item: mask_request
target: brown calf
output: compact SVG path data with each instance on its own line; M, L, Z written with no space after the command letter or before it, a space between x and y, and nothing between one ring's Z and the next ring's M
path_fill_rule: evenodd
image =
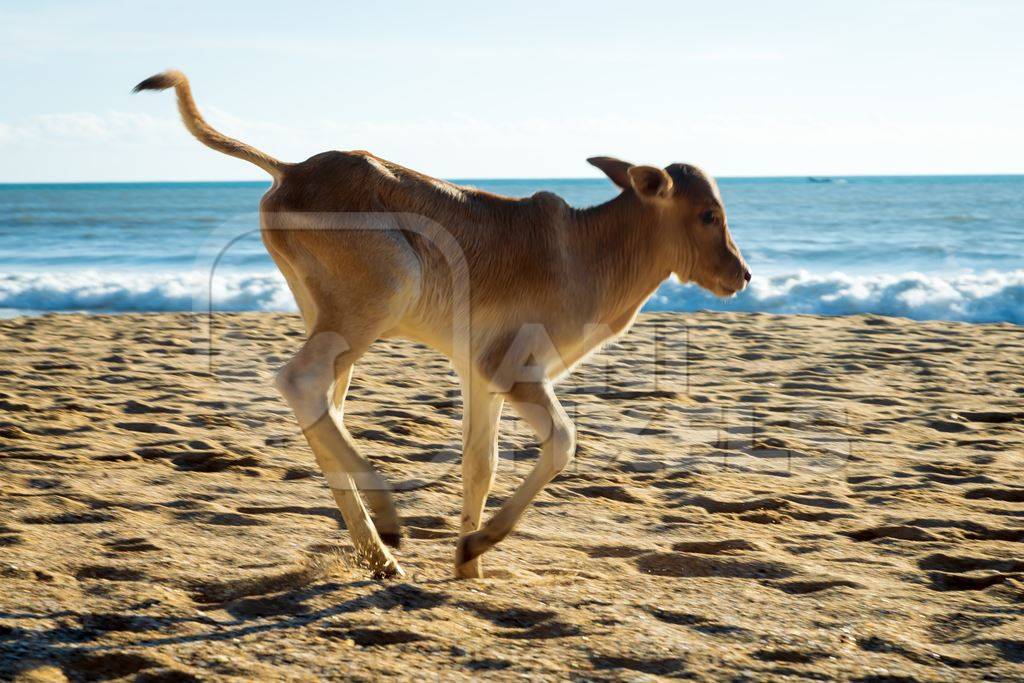
M354 542L378 576L402 573L385 544L398 547L401 529L388 484L360 454L343 421L344 401L354 365L376 339L397 336L421 342L447 355L459 375L464 397L463 511L454 571L461 577L481 577L480 555L507 535L542 488L573 458L576 432L553 391L552 383L607 340L628 330L645 301L670 274L726 297L744 289L751 276L729 233L721 198L714 180L693 165L673 164L664 169L603 157L588 159L623 190L616 198L594 208L575 209L554 194L543 192L517 200L431 178L364 152L324 152L298 164L284 163L213 130L200 116L184 74L170 70L141 82L135 91L175 88L183 123L196 138L213 149L251 162L270 173L274 182L260 204L263 240L294 294L307 328L307 342L277 376L276 384L291 407L328 482ZM506 399L535 432L543 448L535 467L490 520L480 523L496 469L498 422ZM374 514L370 518L358 491Z

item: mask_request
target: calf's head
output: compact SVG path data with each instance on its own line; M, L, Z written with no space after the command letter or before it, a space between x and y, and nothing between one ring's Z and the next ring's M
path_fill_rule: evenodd
M751 278L751 274L728 229L725 211L717 185L711 177L695 166L684 164L673 164L663 169L652 166L635 165L609 157L595 157L587 160L602 171L625 192L634 193L640 202L641 210L652 216L659 236L672 260L674 273L684 282L692 281L718 296L729 297L744 289Z

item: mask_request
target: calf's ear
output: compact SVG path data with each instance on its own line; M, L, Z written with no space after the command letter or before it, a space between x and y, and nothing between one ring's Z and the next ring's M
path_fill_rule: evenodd
M640 197L645 199L666 198L670 196L673 186L671 177L662 169L651 166L631 166L627 172L632 187Z
M606 174L609 179L618 186L623 189L632 189L632 185L628 173L633 166L631 163L612 157L599 156L586 159L589 163L596 167Z

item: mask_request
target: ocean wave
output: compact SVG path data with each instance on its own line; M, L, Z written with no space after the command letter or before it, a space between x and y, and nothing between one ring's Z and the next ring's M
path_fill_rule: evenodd
M156 312L203 310L234 311L295 311L296 307L282 275L275 273L239 274L219 275L211 280L207 274L194 272L168 273L112 273L92 271L67 273L11 274L0 277L0 308L43 311Z
M646 310L696 311L707 310L840 315L867 313L910 318L1024 324L1024 270L939 276L911 272L894 275L855 276L842 273L818 274L803 272L755 278L748 289L731 300L721 300L696 287L671 281L664 284L646 306ZM22 273L0 276L0 308L33 311L92 311L103 312L211 310L226 311L296 311L295 304L282 276L277 273L229 273L211 279L203 273L114 273L84 271L34 274Z
M663 285L648 304L646 310L712 310L833 315L874 314L925 320L953 320L971 322L1008 322L1024 325L1024 270L1000 272L971 273L949 276L939 276L910 272L893 275L873 275L855 276L842 273L812 274L807 271L753 279L749 288L733 299L722 300L692 286L669 282Z

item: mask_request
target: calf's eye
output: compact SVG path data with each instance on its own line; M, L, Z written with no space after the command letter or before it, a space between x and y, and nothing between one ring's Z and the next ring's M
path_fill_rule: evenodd
M713 211L707 210L700 215L700 219L705 225L709 225L715 222L715 215Z

